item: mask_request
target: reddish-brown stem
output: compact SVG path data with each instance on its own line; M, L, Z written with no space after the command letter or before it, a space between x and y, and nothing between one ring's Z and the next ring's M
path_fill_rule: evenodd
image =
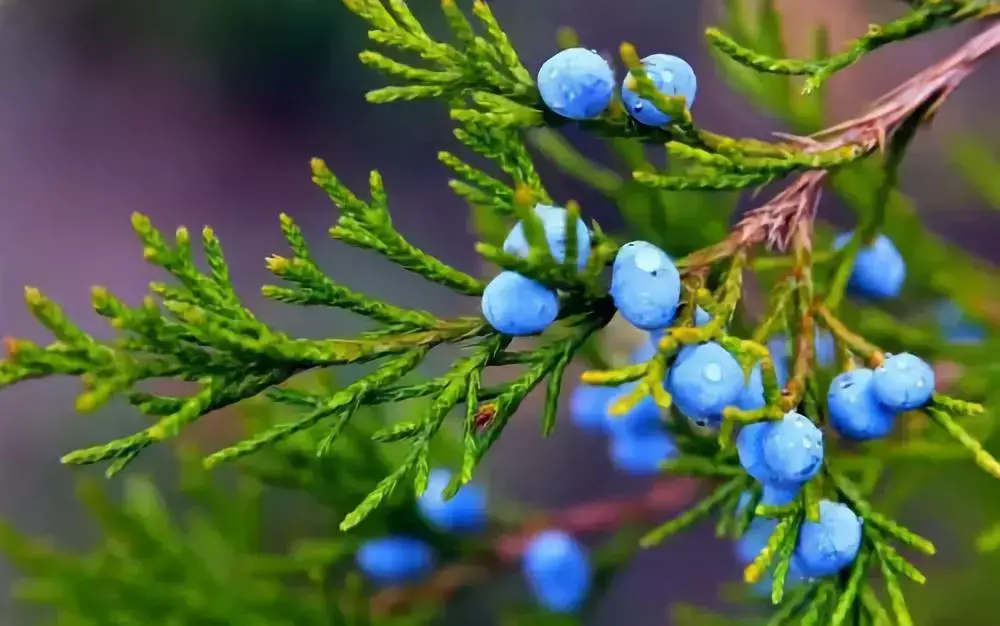
M419 603L444 599L472 584L485 580L499 569L516 564L531 537L542 530L559 529L578 536L609 532L623 525L651 522L664 515L682 508L691 502L697 493L699 481L687 478L670 478L659 481L638 497L611 499L585 503L562 510L530 517L517 527L501 534L490 544L490 548L471 562L448 564L440 568L426 581L418 585L388 588L376 593L371 600L372 611L378 614L392 613Z

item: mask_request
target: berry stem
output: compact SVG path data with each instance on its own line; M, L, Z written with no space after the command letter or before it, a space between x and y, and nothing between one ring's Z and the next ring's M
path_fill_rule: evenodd
M636 497L599 500L580 504L558 511L529 516L514 527L502 532L487 543L487 547L471 562L447 564L438 569L427 581L417 585L386 588L374 594L369 601L375 615L393 614L417 604L439 602L452 596L468 586L482 581L500 570L516 564L530 538L541 530L558 529L576 535L605 533L630 525L647 523L662 515L678 510L693 500L699 488L699 481L688 478L670 478L656 482L649 490Z

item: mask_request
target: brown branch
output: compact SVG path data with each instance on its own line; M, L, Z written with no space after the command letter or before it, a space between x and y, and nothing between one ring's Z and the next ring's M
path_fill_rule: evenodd
M930 116L974 69L978 61L1000 46L1000 23L995 23L962 45L955 53L912 77L874 102L865 114L824 130L809 137L780 135L805 152L819 153L855 146L867 154L883 149L889 136L914 112L930 104ZM823 186L829 172L825 170L810 170L801 174L787 187L768 202L746 213L727 238L719 243L696 252L682 261L685 268L709 265L736 252L763 243L770 249L787 250L798 231L803 228L807 234L815 217Z
M370 601L373 613L382 615L399 611L415 604L446 599L469 585L485 580L499 570L516 564L530 538L542 530L559 529L577 536L608 532L624 525L651 522L663 515L682 508L691 502L696 494L700 482L687 478L672 478L660 481L639 497L610 499L581 504L564 510L530 517L513 530L500 534L485 552L471 562L450 564L441 567L426 581L417 585L387 588L375 594Z

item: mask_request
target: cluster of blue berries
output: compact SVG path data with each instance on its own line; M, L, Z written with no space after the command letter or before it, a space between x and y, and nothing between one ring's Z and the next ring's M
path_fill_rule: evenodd
M529 588L540 605L553 612L566 613L576 611L587 597L591 586L592 570L588 550L568 534L558 530L549 530L537 534L528 542L522 558L522 571ZM438 558L434 548L423 540L405 536L394 535L366 541L356 553L356 564L367 577L377 584L386 585L413 584L426 578L436 566ZM443 494L452 479L451 473L443 469L431 471L426 492L417 502L418 511L425 521L440 532L468 534L481 532L487 524L487 506L485 490L476 485L467 485L460 489L453 498L445 501Z
M716 427L721 423L723 409L733 405L746 410L763 408L765 402L760 366L755 367L747 381L737 360L717 342L707 342L685 347L679 351L663 383L678 410L700 426ZM631 357L633 363L648 361L655 353L664 329L681 321L677 319L681 288L680 275L671 258L663 251L651 243L636 240L621 247L613 264L610 294L619 314L633 326L647 332L648 336ZM610 457L616 468L634 475L648 475L657 473L661 463L676 454L676 447L661 423L661 411L651 396L646 396L623 416L610 416L610 408L620 398L633 392L638 381L617 387L580 385L574 391L571 407L572 418L581 426L610 434ZM711 314L698 307L694 314L694 325L703 326L711 320Z
M931 400L936 384L934 371L928 363L909 352L889 356L876 369L860 368L841 373L832 382L828 390L827 401L831 425L844 437L852 440L863 441L885 437L891 432L897 414L924 406Z
M541 333L558 318L560 306L558 294L541 284L513 271L503 271L491 280L484 290L481 302L482 313L489 324L501 333L513 336L525 336ZM539 204L534 207L533 212L540 222L544 231L548 250L553 259L561 263L566 262L567 242L567 210L560 207ZM523 221L519 221L509 233L503 244L504 252L520 258L527 258L532 249L525 234ZM575 232L577 256L575 261L578 270L582 270L589 260L591 249L591 233L582 219L577 218Z
M740 462L749 475L763 485L761 504L775 506L789 504L796 498L803 485L814 478L821 470L824 457L824 439L822 431L804 415L791 410L780 420L759 422L743 427L737 439L737 449ZM806 520L801 526L786 580L791 584L801 580L834 575L851 564L859 552L862 539L862 521L847 505L823 499L818 521ZM777 524L776 520L760 517L754 519L747 531L737 543L737 558L747 566L763 549ZM745 493L741 505L745 507L751 497ZM764 580L764 591L770 586L770 580Z
M614 72L608 62L596 51L583 48L570 48L557 53L542 65L537 76L537 85L543 101L548 108L563 117L574 120L585 120L597 118L608 108L613 100L616 82ZM667 95L684 97L688 108L693 105L697 90L697 79L694 71L688 63L675 55L655 54L642 59L644 71L658 91ZM670 122L670 116L657 109L653 104L639 96L631 87L631 71L621 85L621 99L629 113L639 123L649 126L662 126Z

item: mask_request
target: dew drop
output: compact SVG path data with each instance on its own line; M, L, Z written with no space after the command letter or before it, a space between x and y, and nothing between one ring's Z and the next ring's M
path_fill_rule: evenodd
M636 111L640 111L644 109L643 104L640 102L635 104L633 108L635 112Z
M717 363L709 363L703 370L703 375L705 379L711 382L716 383L720 382L723 377L722 367Z
M662 267L662 259L659 253L655 250L647 248L639 251L636 255L634 259L635 266L639 269L650 273L654 272Z

